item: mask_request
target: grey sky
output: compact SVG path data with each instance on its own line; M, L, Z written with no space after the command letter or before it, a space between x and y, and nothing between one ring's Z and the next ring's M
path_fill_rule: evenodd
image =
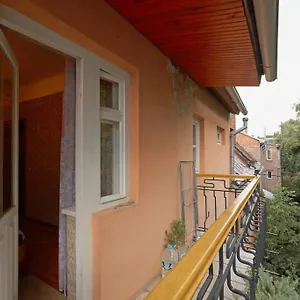
M280 123L290 118L295 116L292 106L300 97L300 5L300 0L280 0L279 17L279 28L278 78L274 83L265 82L264 77L260 87L237 87L238 91L248 110L249 124L248 133L256 136L263 135L265 126L267 134L271 134L279 129ZM237 119L237 126L242 126L241 120L243 116L239 115Z

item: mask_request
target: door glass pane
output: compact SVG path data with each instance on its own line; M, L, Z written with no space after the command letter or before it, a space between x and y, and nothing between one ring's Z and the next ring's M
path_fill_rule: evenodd
M4 54L1 49L0 54L0 77L1 75L0 84L0 129L0 180L1 184L0 193L0 214L4 213L10 209L13 205L12 196L12 157L11 153L12 147L11 148L12 138L12 93L13 71L12 67L10 63Z
M196 130L196 124L193 124L193 145L196 145L197 144L197 140L196 133L197 135Z
M197 159L197 155L196 154L197 148L194 147L193 150L193 159L195 166L196 170L197 168L197 161L196 161Z
M101 78L100 81L100 106L103 107L119 110L119 92L118 83L114 82Z
M116 194L120 192L119 183L119 159L120 155L119 138L119 123L113 123L101 122L101 196L104 197L109 195Z

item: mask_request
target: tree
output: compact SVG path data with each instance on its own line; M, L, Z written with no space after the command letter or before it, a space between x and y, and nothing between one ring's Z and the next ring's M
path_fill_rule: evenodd
M266 248L267 250L265 264L266 269L277 273L281 276L289 276L291 279L296 280L300 277L300 259L299 255L300 235L300 204L295 201L295 192L290 191L286 188L280 188L274 192L274 199L267 202L267 211L268 231L277 235L267 235ZM297 287L298 293L300 290L300 286L298 283Z
M282 185L296 192L296 199L300 204L300 100L299 103L295 104L294 107L296 114L296 118L281 123L279 132L275 133L275 137L277 141L281 147L281 160L282 174L283 176L282 181Z
M264 269L260 269L259 274L259 279L257 288L256 293L256 299L259 300L300 300L300 295L296 291L296 287L298 283L297 281L293 281L286 277L275 277L264 271Z

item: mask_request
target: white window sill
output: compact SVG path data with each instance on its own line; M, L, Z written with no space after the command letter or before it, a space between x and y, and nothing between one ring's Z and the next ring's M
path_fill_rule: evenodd
M120 199L109 202L103 203L99 203L99 204L95 209L93 213L96 213L101 212L105 210L114 209L136 205L136 202L133 200L127 197Z
M75 206L71 206L73 207L70 207L62 209L62 214L71 216L76 217L76 210Z
M115 208L115 209L119 208L132 206L136 204L137 203L129 198L123 198L113 201L99 204L94 210L93 213L95 213L110 209ZM74 217L76 217L76 210L75 206L71 207L70 207L62 209L62 214Z

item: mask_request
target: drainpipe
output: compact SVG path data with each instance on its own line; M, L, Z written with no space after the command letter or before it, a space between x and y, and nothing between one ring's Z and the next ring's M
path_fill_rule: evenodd
M235 130L231 132L230 137L231 148L230 149L231 153L230 154L230 170L231 174L234 174L234 158L235 140L235 136L239 133L247 129L248 125L248 118L244 117L243 120L243 126L238 129Z
M277 77L277 58L278 26L278 22L279 0L253 0L253 5L258 37L261 54L263 71L265 75L266 81L274 81Z
M260 173L261 179L261 188L263 191L264 187L264 183L265 177L263 171L264 173L264 153L262 149L262 144L264 143L260 142L260 159L261 169Z

